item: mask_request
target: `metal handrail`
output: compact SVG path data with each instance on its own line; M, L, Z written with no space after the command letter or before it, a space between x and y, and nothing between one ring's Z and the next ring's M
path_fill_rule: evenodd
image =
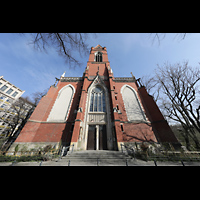
M64 151L65 150L66 150L70 148L72 145L72 150L71 153L73 153L74 145L74 144L67 146L66 146L64 150L64 146L63 145L60 149L60 154L59 158L56 162L60 161L63 155ZM62 150L61 151L61 149L62 149Z

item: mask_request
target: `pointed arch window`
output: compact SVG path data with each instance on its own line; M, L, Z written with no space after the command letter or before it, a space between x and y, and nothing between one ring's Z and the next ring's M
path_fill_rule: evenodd
M63 121L67 119L70 108L72 101L73 96L75 92L75 88L71 85L70 84L68 85L63 87L59 92L56 100L48 117L47 121Z
M125 85L122 89L121 91L125 107L126 112L128 119L128 121L146 121L145 116L141 107L135 91L129 86Z
M97 52L95 56L95 61L98 62L102 62L102 53L101 52Z
M90 112L106 112L105 96L105 94L102 88L98 86L94 88L91 93L90 102Z

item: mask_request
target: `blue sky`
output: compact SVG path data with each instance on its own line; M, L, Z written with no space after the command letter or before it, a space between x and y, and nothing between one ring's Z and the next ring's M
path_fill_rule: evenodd
M200 61L200 34L187 34L185 40L181 40L174 36L177 34L166 34L166 36L160 43L160 45L156 42L152 45L152 39L148 33L99 33L94 37L87 38L88 47L99 45L107 47L108 58L115 77L131 77L130 71L137 78L147 75L151 75L156 68L158 63L161 67L166 61L173 64L178 62L189 61L189 65L196 67ZM54 49L50 48L47 53L35 50L32 44L30 44L30 34L22 35L10 33L0 33L0 75L3 75L5 79L26 92L22 96L31 96L32 93L39 91L41 92L51 86L55 81L55 77L60 77L65 70L67 77L74 76L82 76L84 70L89 57L89 55L84 56L79 59L82 64L81 66L74 69L69 67L69 66L62 57L60 57Z

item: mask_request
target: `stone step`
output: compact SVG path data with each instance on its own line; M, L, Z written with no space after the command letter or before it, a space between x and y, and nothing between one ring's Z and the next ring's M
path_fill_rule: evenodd
M131 159L97 159L99 160L95 159L81 159L83 160L79 159L63 159L59 161L60 165L62 164L66 166L70 165L71 166L124 166L128 165L125 163L130 163L132 162Z
M113 160L108 159L100 160L97 162L98 161L93 159L91 160L66 160L68 159L57 162L53 161L42 162L42 166L127 166L126 161L124 160ZM128 165L130 166L133 165L132 163L128 161Z
M109 158L111 159L113 158L118 159L122 159L127 158L127 159L131 157L120 155L81 155L83 156L79 155L72 155L74 156L69 155L71 156L66 156L61 159L63 159L67 158L82 159L88 158L89 159L98 159L96 158L102 159L107 158L105 159Z
M121 161L117 160L115 160L111 159L113 160L107 159L103 159L105 160L99 160L97 163L97 160L93 160L87 161L89 160L85 161L87 160L82 161L78 160L70 160L70 165L68 161L67 164L70 166L126 166L126 161L120 160Z
M64 158L60 159L60 160L65 162L65 160L89 160L87 161L91 160L95 160L96 162L97 159L100 160L125 160L123 161L128 160L133 160L130 158L116 158L110 157L104 158L95 158L97 157L88 158L84 157L86 158L76 157L78 158L72 157L73 158L67 157L69 158Z
M114 151L96 151L98 152L90 151L85 151L83 152L76 152L66 155L68 156L63 157L63 158L67 157L65 158L78 158L82 159L87 158L120 158L118 159L123 158L128 158L130 157L120 152Z
M71 152L66 155L85 155L83 154L88 155L126 155L119 151L114 151L100 150L88 150L86 151L76 151L72 153Z
M95 150L90 150L86 151L78 151L68 154L60 159L59 162L60 164L63 163L63 165L78 166L121 166L125 166L128 164L126 163L131 163L132 159L128 156L124 154L121 152L117 151Z

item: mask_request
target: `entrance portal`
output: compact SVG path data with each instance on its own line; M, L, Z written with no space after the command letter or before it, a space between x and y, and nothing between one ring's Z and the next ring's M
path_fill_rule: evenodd
M87 150L96 150L96 125L90 125L88 131L88 139L87 146Z
M99 125L99 150L107 150L107 136L106 129L106 125Z
M107 138L106 125L89 125L88 130L88 135L87 146L87 150L105 150L109 149L107 147Z

